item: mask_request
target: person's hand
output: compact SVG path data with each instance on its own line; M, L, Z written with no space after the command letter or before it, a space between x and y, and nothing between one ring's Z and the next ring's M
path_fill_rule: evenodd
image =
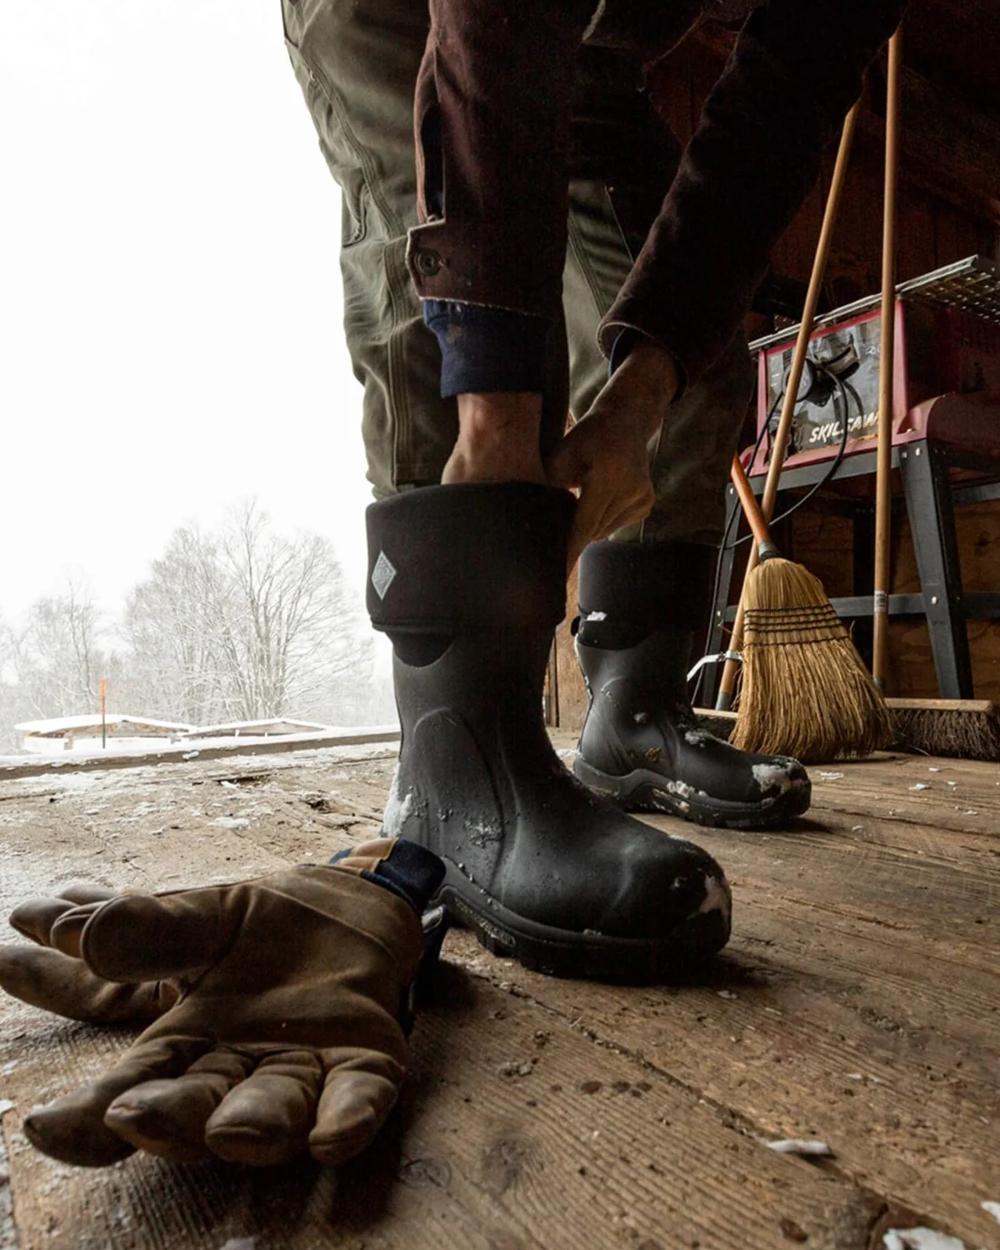
M622 527L644 518L655 502L650 472L650 443L658 434L665 414L678 385L677 371L669 354L652 342L644 341L636 345L599 394L588 413L570 429L550 457L546 467L550 485L576 491L579 497L569 541L568 568L572 569L587 543L607 537Z
M247 882L158 894L120 894L109 899L57 900L51 921L39 914L27 925L19 908L20 930L43 940L43 948L5 947L0 965L6 989L33 1002L79 1016L110 986L165 986L164 1009L115 1066L85 1088L29 1113L23 1127L33 1146L64 1162L98 1167L124 1158L137 1148L181 1162L211 1157L258 1165L283 1163L307 1149L319 1162L337 1163L361 1151L374 1137L396 1100L409 1058L401 1015L424 948L419 912L444 873L437 858L410 843L381 839L362 845L332 866L303 866ZM47 989L24 993L32 959ZM77 988L65 994L57 988L58 973L68 971ZM383 877L379 869L391 859L391 871Z
M614 413L602 412L587 416L569 430L548 462L550 485L577 491L579 496L569 537L566 568L571 571L586 545L646 516L653 505L654 495L649 468L648 439L631 428Z

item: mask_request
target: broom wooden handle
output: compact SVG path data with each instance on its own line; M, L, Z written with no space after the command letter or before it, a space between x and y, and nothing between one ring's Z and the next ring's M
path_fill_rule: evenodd
M743 465L738 456L734 456L731 466L730 477L742 509L756 543L770 544L771 540L769 530Z
M861 101L859 99L846 114L827 198L801 321L785 388L781 414L771 451L771 457L760 512L764 520L769 522L773 514L799 388L829 255L834 229L838 214ZM726 660L715 707L725 709L732 705L738 668L736 660ZM742 588L729 647L737 652L742 644L744 608ZM743 582L758 562L758 553L755 547L751 550Z
M879 399L876 459L876 506L873 614L873 656L872 675L878 688L884 692L888 663L888 608L891 572L891 474L896 267L896 209L898 174L899 90L901 59L901 29L897 29L889 43L888 55L885 133L885 167L879 377Z
M861 102L859 99L846 115L825 208L801 321L783 398L781 414L772 446L768 471L761 507L764 518L769 522L773 515L802 375L828 261Z

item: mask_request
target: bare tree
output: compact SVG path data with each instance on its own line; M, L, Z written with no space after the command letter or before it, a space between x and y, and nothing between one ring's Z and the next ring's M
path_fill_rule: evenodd
M179 718L194 723L223 718L232 712L226 692L227 682L217 652L217 607L222 591L216 544L196 529L181 528L174 532L163 556L153 562L150 576L130 593L126 604L122 629L128 656L128 680L147 714Z
M22 718L23 704L16 673L14 633L6 623L0 618L0 750L13 749L17 744L13 725Z
M255 501L243 505L218 535L206 535L193 528L176 530L163 557L153 563L151 576L133 591L126 607L124 630L136 685L146 691L148 709L193 721L251 719L291 714L335 716L335 708L328 706L336 678L370 669L370 643L361 636L358 606L351 605L332 546L326 538L312 533L292 538L277 533Z
M95 707L98 699L99 680L107 666L108 656L101 646L99 613L89 593L71 582L65 594L38 599L30 610L24 627L18 632L6 631L6 666L18 691L22 714L44 717L72 714Z

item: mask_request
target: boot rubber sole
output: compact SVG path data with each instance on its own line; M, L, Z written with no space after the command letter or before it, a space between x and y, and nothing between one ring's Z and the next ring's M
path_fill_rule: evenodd
M753 803L718 799L649 770L640 769L621 776L606 774L594 768L578 755L573 766L574 775L592 791L611 800L627 811L666 813L698 825L734 829L760 829L774 827L802 814L810 807L811 783L807 780L769 798Z
M539 924L507 909L476 886L452 863L446 860L446 877L434 901L444 905L457 923L474 931L481 945L496 956L513 959L530 970L558 977L605 980L635 984L681 979L702 967L723 948L729 936L729 917L718 909L691 915L680 922L668 935L657 939L634 939L605 935L595 932L580 932ZM475 901L469 896L473 891L479 898Z

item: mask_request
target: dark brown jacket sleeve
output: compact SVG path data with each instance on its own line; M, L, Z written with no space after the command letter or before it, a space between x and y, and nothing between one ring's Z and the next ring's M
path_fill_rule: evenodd
M678 359L688 383L695 381L718 357L732 337L767 266L771 250L816 180L823 150L861 90L864 71L900 21L906 0L772 0L750 14L727 66L706 103L700 123L633 270L600 330L601 344L607 354L621 330L630 328L662 342Z

